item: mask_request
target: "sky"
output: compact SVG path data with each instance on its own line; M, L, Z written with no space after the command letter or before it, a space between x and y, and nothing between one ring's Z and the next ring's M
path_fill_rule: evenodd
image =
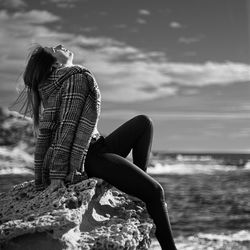
M54 46L60 44L74 52L74 63L84 65L92 71L99 85L102 95L102 111L98 128L102 134L107 135L120 125L138 114L146 114L153 120L154 130L153 151L206 152L250 152L250 58L249 36L250 24L250 0L146 0L135 0L131 1L119 0L43 0L39 1L25 0L0 0L0 106L8 108L18 96L17 88L22 88L22 74L25 68L28 54L34 45L38 43L44 46Z

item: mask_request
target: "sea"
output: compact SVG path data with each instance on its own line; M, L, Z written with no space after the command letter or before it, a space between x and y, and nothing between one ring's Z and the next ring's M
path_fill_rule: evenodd
M153 152L148 169L148 173L160 183L164 189L167 204L174 237L177 241L178 249L208 249L245 250L250 249L250 161L247 154L237 154L187 153ZM25 145L20 144L16 147L9 148L5 146L0 147L0 192L6 192L11 186L34 178L33 171L33 157L25 149ZM194 242L194 238L202 242L203 246L192 247L189 242ZM155 239L153 239L151 250L160 249L159 245ZM225 243L225 247L217 248L218 244ZM203 245L209 241L209 245ZM187 242L186 246L183 242Z
M250 249L249 240L250 242L250 164L248 154L218 153L155 153L148 171L154 178L160 182L164 189L174 236L177 237L186 237L199 236L199 238L210 240L217 244L227 241L232 243L224 246L218 249ZM216 247L211 245L200 249L217 249ZM196 249L191 247L186 249ZM161 248L151 248L155 250Z

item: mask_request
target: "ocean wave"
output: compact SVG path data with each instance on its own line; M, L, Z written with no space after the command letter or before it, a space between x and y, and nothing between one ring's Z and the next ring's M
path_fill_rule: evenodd
M243 167L247 170L250 170L250 162L246 163L247 164Z
M34 171L29 168L25 166L20 166L19 164L18 168L16 164L8 164L7 166L3 166L3 163L0 161L1 166L0 171L0 175L24 175L22 176L29 175L34 175Z
M164 174L181 174L179 175L186 174L212 174L219 171L223 172L234 171L239 171L239 167L236 166L216 164L206 164L206 165L198 163L191 163L193 164L187 163L182 163L168 164L164 162L154 162L151 167L148 168L148 173L151 174L163 175ZM250 169L250 165L248 162L245 167L241 168L246 170Z
M33 156L25 151L25 145L20 143L19 145L13 148L6 147L4 146L0 147L0 157L2 158L6 158L19 160L27 162L29 162L33 161Z
M241 231L235 233L229 234L211 234L199 233L198 236L199 238L211 240L225 241L232 242L250 242L250 231L245 230L241 230Z
M13 148L5 147L0 147L0 175L32 175L34 174L33 167L33 156L26 152L25 149L24 145L20 145L18 146Z
M180 236L175 238L176 245L179 250L235 250L248 250L250 245L250 231L244 230L236 232L224 234L220 233L215 234L211 233L198 233L198 235L194 235L186 237L184 236ZM161 248L157 239L153 238L152 243L149 249L152 250L160 250Z

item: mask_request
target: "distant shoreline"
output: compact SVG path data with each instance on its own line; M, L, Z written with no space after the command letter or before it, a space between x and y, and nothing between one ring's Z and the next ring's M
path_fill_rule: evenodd
M227 156L229 156L237 158L250 159L250 152L212 152L206 151L202 152L192 151L171 151L157 150L153 150L152 153L154 156L161 155L166 156L175 157L179 155L188 156L211 156L215 158L221 158Z

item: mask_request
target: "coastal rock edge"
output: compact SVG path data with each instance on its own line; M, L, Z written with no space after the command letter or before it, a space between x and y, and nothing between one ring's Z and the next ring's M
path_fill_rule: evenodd
M149 249L154 228L153 223L146 211L145 204L141 201L125 194L113 187L109 189L102 181L96 178L91 178L78 183L58 190L51 193L47 190L36 192L34 186L34 181L25 182L15 186L7 192L0 194L0 249L44 249L48 250L67 249Z

